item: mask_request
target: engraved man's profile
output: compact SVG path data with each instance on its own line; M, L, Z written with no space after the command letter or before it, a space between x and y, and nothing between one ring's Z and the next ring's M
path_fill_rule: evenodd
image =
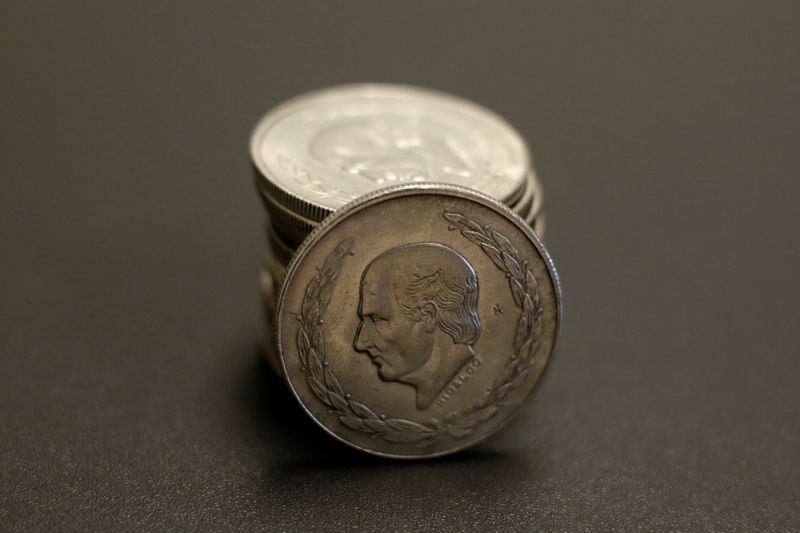
M359 314L361 320L354 339L355 350L368 354L382 380L401 382L415 387L417 408L421 410L430 406L457 373L476 356L473 347L480 335L481 326L477 310L478 282L474 268L461 254L446 246L434 243L416 243L393 248L379 255L368 264L361 276Z

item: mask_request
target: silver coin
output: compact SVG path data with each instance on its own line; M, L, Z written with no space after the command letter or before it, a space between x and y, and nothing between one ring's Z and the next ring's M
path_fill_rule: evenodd
M429 181L452 183L471 188L503 201L513 198L523 188L530 158L522 138L507 122L487 109L461 98L429 90L397 85L363 84L330 88L295 98L277 107L260 121L251 137L251 156L259 174L260 188L281 205L303 217L318 221L346 203L371 192L397 183Z
M406 184L370 194L335 212L305 241L293 258L280 291L276 313L276 343L286 380L306 412L331 435L358 450L392 458L423 458L448 454L475 444L503 426L527 399L545 370L557 339L561 315L559 283L552 261L529 225L499 202L461 187L433 184Z

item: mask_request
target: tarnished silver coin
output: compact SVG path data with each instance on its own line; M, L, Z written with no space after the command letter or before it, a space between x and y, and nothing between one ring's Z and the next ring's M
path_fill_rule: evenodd
M343 442L368 453L395 458L421 458L445 455L475 444L503 426L529 396L545 370L556 342L560 323L560 289L554 265L537 237L522 219L496 200L461 187L437 184L407 184L379 191L354 201L327 218L300 247L291 262L280 290L276 311L276 344L287 383L308 414L326 431Z
M529 156L522 138L507 122L489 110L461 98L433 91L405 86L377 84L363 84L330 88L295 98L277 107L260 121L251 138L251 157L259 173L259 188L262 193L298 215L317 222L346 203L371 192L397 183L433 181L451 183L475 189L506 203L514 201L524 187L529 165Z

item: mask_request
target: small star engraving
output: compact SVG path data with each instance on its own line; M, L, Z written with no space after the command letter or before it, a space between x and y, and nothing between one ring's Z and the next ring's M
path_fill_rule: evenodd
M504 313L504 310L500 304L495 304L493 308L494 313L495 315L499 315Z

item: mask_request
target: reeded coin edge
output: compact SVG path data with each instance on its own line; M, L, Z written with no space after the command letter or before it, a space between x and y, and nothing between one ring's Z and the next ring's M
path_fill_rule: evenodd
M286 208L282 205L266 195L262 194L262 200L269 219L272 221L274 227L279 228L282 233L290 237L292 241L299 243L315 228L320 224L296 214Z
M294 243L298 245L321 223L302 216L290 210L280 203L266 191L262 188L263 182L257 182L256 186L260 197L265 208L273 221L275 226ZM535 228L535 219L543 204L541 184L532 166L525 178L523 194L512 205L505 202L501 202L508 207L516 214L523 218L530 225Z
M329 216L301 243L289 264L280 288L275 308L274 331L275 345L286 382L293 395L310 418L327 433L343 444L369 454L387 458L413 460L440 457L454 453L470 447L490 437L505 426L540 387L552 359L555 354L563 319L562 291L559 277L552 258L540 239L523 219L500 202L489 196L469 188L443 183L428 182L401 184L369 193L341 207ZM320 239L350 215L377 203L397 197L412 196L418 194L437 194L470 200L494 209L512 221L534 245L544 262L552 283L556 308L555 328L552 346L542 373L527 395L507 414L503 420L476 439L450 449L416 455L406 454L401 455L378 451L350 442L320 421L307 407L290 378L283 354L283 345L281 333L283 318L282 309L288 288L291 284L299 266L316 243Z

